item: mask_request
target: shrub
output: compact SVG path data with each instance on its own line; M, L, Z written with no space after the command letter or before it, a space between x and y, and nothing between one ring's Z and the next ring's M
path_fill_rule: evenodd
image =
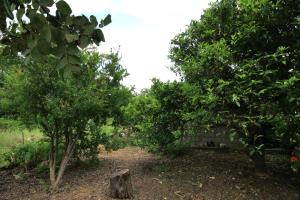
M0 128L1 130L14 129L14 130L16 129L23 128L22 123L19 121L14 119L4 118L0 118Z
M88 122L87 128L84 135L81 136L78 140L74 154L74 157L78 159L83 158L93 160L97 160L98 158L99 153L104 153L99 150L99 145L103 145L104 149L108 151L112 150L116 150L120 148L125 147L127 143L126 138L120 136L116 127L113 126L113 120L112 118L107 120L106 124L101 126L97 124L93 121L92 120Z
M292 170L300 175L300 159L299 161L300 156L300 152L294 152L296 153L296 157L299 159L291 163L291 166Z
M3 157L5 162L7 160L9 168L10 167L15 167L20 166L25 168L26 169L34 168L38 166L41 162L46 161L49 159L49 152L50 146L48 142L44 141L39 141L37 142L30 142L25 144L21 144L16 146L9 151L5 153ZM61 158L62 152L62 150L59 150L58 155L59 158Z

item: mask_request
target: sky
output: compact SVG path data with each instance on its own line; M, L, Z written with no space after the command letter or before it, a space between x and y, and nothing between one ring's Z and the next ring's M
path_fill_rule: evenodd
M127 86L135 86L136 91L140 91L144 88L149 88L151 85L151 79L155 77L163 81L174 80L178 79L174 73L168 69L173 65L168 58L171 40L179 33L185 30L192 19L199 19L204 9L208 7L210 0L66 0L72 8L74 14L95 15L99 21L108 14L112 14L112 23L102 29L105 36L106 42L100 44L99 51L104 53L109 52L111 49L115 51L119 50L121 58L120 63L126 68L130 75L124 79L123 83Z

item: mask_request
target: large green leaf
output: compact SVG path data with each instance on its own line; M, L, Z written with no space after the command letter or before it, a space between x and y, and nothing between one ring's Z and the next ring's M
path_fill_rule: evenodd
M99 25L98 24L98 22L95 16L93 15L91 15L90 18L90 22L95 26Z
M68 45L67 51L69 56L70 55L78 56L78 55L80 52L76 44L72 44L74 45Z
M66 56L65 56L61 58L58 63L57 67L60 69L64 68L68 63L68 60Z
M25 13L25 8L23 7L18 10L16 15L18 20L21 21L23 16Z
M54 4L54 1L52 0L39 0L40 5L50 7Z
M41 38L45 39L48 43L49 42L51 41L51 30L49 26L45 24L42 28L41 31L40 35L41 33Z
M79 56L73 55L68 55L67 60L68 58L68 64L76 65L80 65L81 64L81 60Z
M80 65L69 64L65 66L64 73L67 74L73 74L75 72L76 73L77 71L77 73L81 71L81 69Z
M111 15L109 14L102 20L101 21L101 22L99 26L101 28L111 23L112 22L111 17Z
M13 20L14 18L11 7L11 4L9 0L3 0L3 4L7 15L9 18Z
M72 34L69 33L65 34L65 38L69 44L70 43L71 43L79 39L79 36L75 34Z
M57 5L56 6L58 10L62 15L67 16L71 14L72 13L72 9L71 8L65 1L61 0L55 4Z
M91 35L93 32L95 28L96 27L92 24L87 24L89 25L85 25L83 28L84 32L83 30L82 34L87 35Z
M27 45L29 49L33 49L36 45L37 44L37 40L33 39L32 35L31 37L30 35L27 39Z
M86 36L81 36L79 42L79 44L80 48L84 49L86 47L90 44L90 38Z
M40 54L44 55L48 55L51 51L52 50L51 47L50 43L44 39L40 39L37 43L37 46L36 47L40 53Z
M65 36L64 37L64 32L57 28L53 27L51 27L51 30L52 42L56 43L57 45L61 45L63 43Z
M98 29L95 29L92 35L92 37L94 41L98 46L100 42L105 42L104 34L103 34L102 30Z
M60 45L54 48L52 48L52 50L51 54L53 54L53 55L58 57L59 58L60 58L64 55L66 51L65 52L65 47L62 45Z
M81 16L77 16L72 18L74 19L72 20L75 26L76 24L79 28L80 27L84 25L89 24L89 21L87 17L83 15Z

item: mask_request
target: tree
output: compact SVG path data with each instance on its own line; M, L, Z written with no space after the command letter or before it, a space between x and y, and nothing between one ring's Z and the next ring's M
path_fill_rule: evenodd
M108 117L114 117L114 111L124 104L110 100L124 98L125 88L119 83L127 73L118 62L119 61L118 54L113 53L109 55L100 55L96 53L86 53L81 55L83 63L80 66L80 70L76 72L67 72L62 69L58 69L55 64L58 60L51 56L47 64L41 64L33 61L26 65L24 64L17 69L14 73L18 72L13 79L6 78L4 87L7 93L14 91L14 97L15 105L19 105L18 110L19 115L26 125L35 124L40 126L45 135L49 138L50 146L49 164L50 174L50 181L53 189L57 187L72 156L77 145L82 148L87 147L81 144L89 141L86 136L91 134L91 125L98 125L105 124ZM64 150L64 154L58 170L56 172L58 147L63 143ZM99 144L98 141L91 141L89 148L93 148ZM99 132L93 132L91 136L96 136L103 133Z
M23 59L18 57L10 56L0 56L0 108L0 116L3 117L16 117L17 115L17 105L15 105L16 100L12 100L16 95L15 96L15 91L12 90L9 92L6 91L7 87L5 85L6 82L9 81L13 84L17 84L17 83L13 81L19 76L21 71L20 66L22 65Z
M34 59L41 63L47 61L49 55L55 56L60 61L56 63L58 68L65 68L73 70L77 70L80 65L79 52L88 46L94 44L98 45L106 40L101 29L111 22L111 16L107 15L104 19L98 22L95 16L91 15L88 19L85 15L77 16L72 15L72 10L68 4L63 0L56 1L52 0L4 0L0 5L0 44L4 46L3 54L8 55L15 55L19 53L29 59ZM56 12L50 11L50 8Z
M150 89L133 98L123 110L129 122L129 126L133 127L134 131L137 132L137 137L142 147L145 147L152 151L157 151L176 154L181 152L186 145L185 141L183 140L186 135L190 133L189 130L186 130L187 124L187 114L186 116L189 100L186 94L188 88L186 88L187 85L181 82L170 82L164 83L157 79L152 79L153 84Z
M150 91L159 103L160 107L156 111L153 116L153 129L150 138L154 144L158 145L159 150L167 152L178 153L181 149L184 144L182 139L186 132L185 127L187 122L184 116L186 106L188 102L184 92L184 84L175 81L171 82L164 83L158 80L154 79L153 84Z
M136 141L137 145L144 147L151 149L150 150L156 147L151 141L149 137L151 134L154 127L153 121L155 112L159 109L160 105L156 98L148 90L144 90L138 95L132 97L128 103L128 104L122 107L122 111L125 121L124 126L129 129L130 132L134 134Z
M192 21L186 30L175 37L172 42L170 57L175 64L173 70L181 75L186 82L198 88L194 96L197 101L197 106L206 112L203 119L194 118L210 126L222 125L229 128L231 138L238 138L244 145L258 170L265 170L264 149L269 146L275 145L284 147L288 149L298 145L300 140L299 131L299 83L300 77L299 68L300 54L299 50L300 32L300 2L291 0L285 1L222 0L211 4L198 21Z

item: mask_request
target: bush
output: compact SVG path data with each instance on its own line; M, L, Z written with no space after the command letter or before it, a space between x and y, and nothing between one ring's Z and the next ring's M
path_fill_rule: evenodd
M300 175L300 159L299 161L300 156L300 152L296 152L296 157L297 155L298 160L291 163L291 166L292 170Z
M34 168L38 166L41 162L46 161L48 160L50 147L49 143L45 141L39 141L37 142L31 142L24 144L18 145L13 148L9 151L5 153L3 157L5 162L7 160L9 168L10 167L15 167L20 166L25 168L26 169ZM63 151L59 150L58 155L60 159Z
M105 148L105 150L117 150L117 149L125 147L127 145L127 141L125 137L122 137L119 133L118 129L113 125L113 120L111 117L106 123L105 125L99 125L93 121L89 121L85 134L80 136L77 142L76 148L74 153L74 157L78 159L83 158L93 160L97 160L100 152L99 151L99 145L103 145Z
M13 130L23 128L23 126L21 122L17 120L13 119L5 118L0 118L0 130L15 129Z
M190 147L190 142L185 142L176 140L176 141L172 143L167 145L165 151L166 154L173 154L171 155L179 156L187 152L188 147Z

